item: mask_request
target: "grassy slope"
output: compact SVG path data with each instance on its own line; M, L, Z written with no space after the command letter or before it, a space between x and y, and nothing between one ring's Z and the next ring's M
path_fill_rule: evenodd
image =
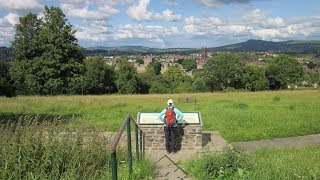
M120 126L124 117L128 113L135 117L138 112L160 112L165 106L168 98L172 98L175 102L176 107L183 111L200 111L204 124L204 130L218 130L228 141L238 141L302 135L309 134L320 133L320 90L305 90L303 91L292 91L229 93L178 94L168 95L128 95L82 96L65 96L45 97L33 96L23 97L23 96L10 99L1 97L0 100L0 112L7 112L27 114L31 113L48 114L57 114L61 115L72 114L80 115L72 119L72 125L79 126L92 126L109 131L116 131ZM197 103L187 103L186 98L196 99Z
M206 155L202 155L183 164L189 173L197 179L258 179L271 179L269 180L278 179L320 179L320 146L311 146L309 147L281 149L268 149L264 148L248 154L241 153L237 153L230 151L225 151L224 153L220 154L215 153Z

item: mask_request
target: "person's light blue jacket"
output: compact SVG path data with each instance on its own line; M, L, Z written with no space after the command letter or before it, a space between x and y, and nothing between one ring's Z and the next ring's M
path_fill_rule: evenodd
M184 115L183 114L180 110L172 106L169 106L163 110L159 115L160 116L158 116L160 120L164 123L164 114L166 113L166 109L168 108L172 108L170 109L174 108L174 113L175 111L176 115L178 115L177 119L177 123L172 126L172 127L176 127L178 126L178 122L181 122L183 118ZM164 125L166 126L165 123Z

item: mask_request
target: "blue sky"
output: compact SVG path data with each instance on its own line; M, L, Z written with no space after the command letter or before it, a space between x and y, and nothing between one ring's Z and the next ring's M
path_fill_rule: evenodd
M61 8L70 22L74 27L80 45L85 47L96 46L112 46L133 45L162 48L181 47L186 47L199 48L204 46L212 47L230 44L245 41L249 39L256 39L274 41L299 40L320 40L320 0L274 0L59 0L55 1L51 0L0 0L0 46L9 46L15 34L14 25L18 23L18 18L31 11L41 16L44 5L51 6L57 6Z

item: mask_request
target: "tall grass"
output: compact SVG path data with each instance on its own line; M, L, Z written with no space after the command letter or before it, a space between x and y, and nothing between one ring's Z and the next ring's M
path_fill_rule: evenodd
M2 124L0 131L0 179L111 179L110 153L109 150L110 145L108 140L99 132L93 129L89 129L75 130L58 125L53 127L51 123L39 123L33 120L22 123L24 121L20 119L17 123L10 123ZM138 177L142 179L152 176L153 171L149 162L145 160L141 163L135 164L133 177ZM126 180L128 176L126 165L126 152L120 148L117 152L119 162L125 162L119 164L119 177ZM140 170L145 168L145 171Z
M197 179L271 179L269 180L278 179L320 179L320 146L316 146L312 147L295 148L285 149L261 149L251 154L247 154L238 150L226 150L220 154L210 154L193 159L185 163L185 166L188 172Z
M203 119L203 129L207 131L217 130L229 141L241 141L294 136L320 133L320 90L304 90L302 91L282 91L219 93L176 94L152 95L114 95L92 96L21 96L14 98L0 98L0 112L7 113L32 114L53 115L65 115L70 123L68 126L77 127L93 127L105 131L117 131L121 124L126 114L129 113L134 117L139 112L160 112L166 105L167 99L172 98L177 108L184 112L196 111L200 111Z

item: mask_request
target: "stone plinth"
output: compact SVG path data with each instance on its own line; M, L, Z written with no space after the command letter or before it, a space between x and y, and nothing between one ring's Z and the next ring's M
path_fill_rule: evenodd
M178 135L177 140L178 150L197 150L202 148L202 123L200 113L196 112L197 116L192 115L192 113L185 113L189 114L185 120L185 117L183 123L179 124L178 129ZM149 119L139 119L141 117L143 118L148 117L146 118L152 117L149 112L147 116L141 116L139 112L138 116L138 122L144 122L139 124L139 126L145 134L145 151L154 150L165 150L165 143L164 126L158 122L154 123L155 124L150 123L146 123ZM190 120L190 117L199 118L197 119ZM155 120L150 120L150 122L155 122ZM157 116L155 112L153 116Z

